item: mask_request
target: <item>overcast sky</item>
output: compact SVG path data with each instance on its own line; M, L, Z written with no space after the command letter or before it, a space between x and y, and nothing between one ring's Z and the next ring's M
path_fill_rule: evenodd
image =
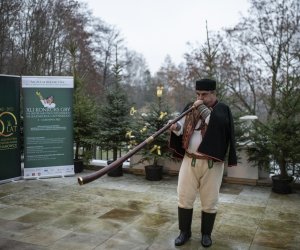
M166 55L170 55L174 63L178 64L183 61L183 55L187 50L187 42L195 43L204 41L206 37L206 20L207 22L209 31L219 31L225 27L231 27L236 24L240 20L241 14L246 15L249 7L248 0L80 0L88 4L88 8L93 11L93 15L99 17L108 24L113 25L119 30L125 39L126 45L129 49L136 51L144 56L152 73L155 73L160 67L164 61Z

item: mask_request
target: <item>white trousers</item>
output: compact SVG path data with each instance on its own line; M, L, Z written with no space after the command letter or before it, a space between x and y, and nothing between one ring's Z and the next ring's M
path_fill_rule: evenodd
M177 192L178 192L178 206L182 208L189 209L193 209L194 202L198 193L200 194L200 199L201 203L202 211L209 213L217 213L217 206L219 198L219 192L222 181L224 166L224 162L213 162L212 168L208 168L208 160L202 159L196 159L195 165L192 167L192 158L190 158L185 155L179 172Z

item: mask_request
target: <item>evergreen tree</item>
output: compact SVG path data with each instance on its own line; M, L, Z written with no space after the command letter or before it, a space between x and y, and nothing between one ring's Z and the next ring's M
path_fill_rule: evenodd
M172 117L171 116L170 110L167 104L162 97L158 95L156 101L149 104L144 113L132 112L134 123L132 127L132 131L130 134L132 137L134 144L139 144L141 143L167 124ZM165 132L160 135L152 142L146 145L141 151L142 158L139 162L147 161L154 166L158 166L159 159L163 159L167 158L172 159L172 155L169 149L168 144L169 138L169 134Z
M274 109L276 114L265 123L257 121L255 129L251 135L252 139L255 143L255 147L249 149L250 160L259 166L269 169L272 162L278 165L280 172L279 174L282 179L294 174L294 172L297 165L299 168L300 156L300 143L299 145L300 137L300 96L299 89L293 87L299 82L299 78L289 78L286 82L280 93L276 100L277 104Z
M86 92L85 87L81 81L77 78L76 76L74 80L75 84L73 99L73 123L74 131L75 153L75 159L77 160L83 157L86 164L88 161L92 156L91 149L91 144L95 129L96 109L95 103L89 96ZM80 155L79 149L82 147L84 152Z
M121 84L122 78L121 74L122 68L118 63L116 54L116 62L113 67L112 72L114 77L114 81L108 88L105 96L106 100L102 106L100 110L99 125L100 123L99 132L99 139L101 148L108 150L113 150L113 160L116 160L118 157L118 149L122 148L123 144L127 141L126 134L130 122L129 115L130 106L128 100L126 92Z
M83 163L88 164L90 159L92 158L92 146L94 133L95 129L96 112L96 105L93 99L89 96L87 92L87 88L83 81L78 76L76 68L76 62L77 52L78 48L75 42L70 42L67 47L72 60L72 71L74 79L73 107L73 140L75 144L75 153L74 157L75 171L76 173L76 166L77 164L81 165L83 161ZM82 149L82 152L79 151Z

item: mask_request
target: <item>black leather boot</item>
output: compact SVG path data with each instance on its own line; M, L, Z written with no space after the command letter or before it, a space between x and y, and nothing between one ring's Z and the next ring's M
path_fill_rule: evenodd
M175 246L180 246L184 244L190 239L191 235L191 225L192 221L193 209L186 209L178 207L178 216L179 224L180 234L175 240Z
M203 247L210 247L212 244L211 236L211 232L212 232L216 215L216 213L207 213L202 211L202 212L201 231L202 235L201 243Z

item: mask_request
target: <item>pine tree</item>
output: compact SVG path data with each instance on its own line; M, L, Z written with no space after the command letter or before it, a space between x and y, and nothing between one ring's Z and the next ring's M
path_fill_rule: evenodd
M166 125L171 118L170 110L167 104L162 97L158 95L156 101L151 103L147 108L145 113L136 112L133 114L133 120L132 131L131 135L136 145L141 143L152 135L157 131ZM150 164L157 167L159 163L159 159L172 159L172 155L168 147L169 135L167 132L161 134L151 143L150 143L141 150L142 159L138 162L150 162Z
M300 143L299 145L300 137L300 94L299 90L293 86L299 83L299 78L291 78L282 85L281 93L278 96L276 100L277 105L274 108L275 115L264 123L257 121L255 129L251 135L251 140L255 143L255 147L249 149L249 160L261 167L268 169L270 169L272 163L278 165L280 171L279 174L280 178L284 179L293 174L297 167L299 168L300 156Z
M87 95L83 83L75 76L74 83L75 81L75 86L73 98L74 98L73 105L74 103L73 110L73 125L74 131L75 153L75 159L77 160L83 157L86 164L91 157L91 145L90 141L91 141L93 137L93 133L95 130L95 121L96 117L95 112L96 109L94 101ZM84 151L83 155L80 155L79 150L82 146Z
M124 143L128 141L126 137L126 132L129 126L129 113L130 107L127 96L126 92L121 84L122 78L121 72L122 68L117 59L117 52L116 55L116 62L113 66L112 71L114 78L113 82L107 89L106 96L105 94L106 101L103 105L100 110L99 129L99 139L101 148L108 150L113 150L113 160L116 160L118 157L118 150L124 146Z

